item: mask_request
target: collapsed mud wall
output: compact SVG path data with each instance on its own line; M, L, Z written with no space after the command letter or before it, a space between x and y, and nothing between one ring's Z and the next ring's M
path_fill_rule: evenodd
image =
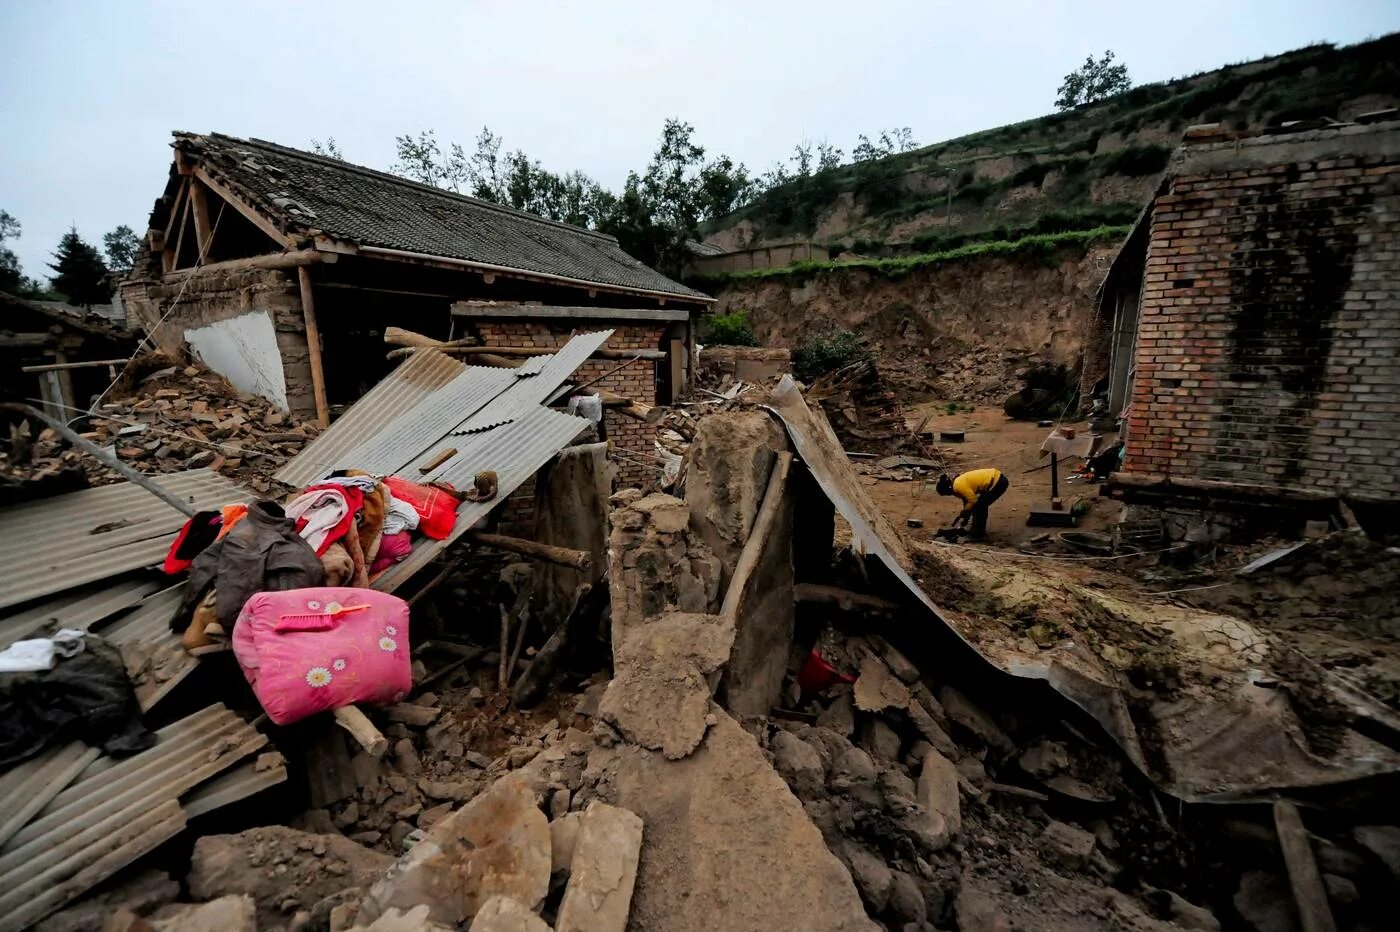
M746 312L759 340L766 345L794 349L814 333L847 328L869 341L878 355L882 373L908 399L935 397L962 400L999 400L1019 386L1014 374L1032 363L1045 362L1075 366L1083 350L1092 314L1094 293L1106 271L1117 244L1099 244L1084 250L1065 247L1050 257L980 257L936 267L913 270L897 277L861 269L833 269L808 275L732 281L717 292L716 313Z

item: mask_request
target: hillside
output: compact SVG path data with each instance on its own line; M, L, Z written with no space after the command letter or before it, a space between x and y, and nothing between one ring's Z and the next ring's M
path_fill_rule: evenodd
M1400 105L1400 33L1345 48L1322 44L1173 81L1143 85L1094 105L985 131L886 158L842 166L777 187L709 229L705 241L729 250L799 239L831 246L838 255L891 256L944 251L970 242L1015 239L1027 235L1127 224L1148 200L1185 128L1196 123L1220 122L1235 130L1255 129L1295 120L1327 119L1346 120L1366 112Z

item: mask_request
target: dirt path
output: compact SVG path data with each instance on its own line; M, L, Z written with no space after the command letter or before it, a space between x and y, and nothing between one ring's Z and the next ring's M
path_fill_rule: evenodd
M991 466L1001 469L1011 484L1006 493L991 509L988 529L989 543L1014 546L1051 529L1027 526L1026 519L1031 509L1047 507L1050 497L1050 471L1045 466L1049 459L1041 455L1040 446L1050 431L1033 423L1008 419L997 406L961 406L957 412L949 415L947 402L926 402L905 411L912 428L931 414L925 430L941 431L962 430L967 437L963 443L939 445L938 452L947 458L949 470L954 473ZM873 497L887 515L901 526L909 516L923 520L923 529L912 533L926 536L951 522L961 508L956 498L938 496L931 482L887 480L867 477ZM1068 509L1080 501L1088 502L1091 511L1080 520L1079 529L1101 531L1111 525L1117 506L1097 496L1097 487L1078 481L1067 481L1071 469L1080 465L1077 459L1060 468L1060 495ZM1071 426L1087 431L1087 425L1081 421Z

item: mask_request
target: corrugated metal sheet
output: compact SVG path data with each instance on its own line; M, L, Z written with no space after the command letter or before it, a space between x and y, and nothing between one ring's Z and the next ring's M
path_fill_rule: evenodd
M0 565L7 568L0 580L0 608L21 604L159 562L168 548L171 537L187 518L136 484L124 482L19 505L0 512ZM151 477L158 485L199 509L215 508L225 503L250 500L250 492L207 468Z
M179 684L191 672L198 666L198 659L185 651L178 636L169 629L169 622L183 594L186 583L182 582L149 596L135 609L97 632L120 650L135 689L142 711L147 711Z
M0 847L82 773L84 769L101 756L101 751L77 741L46 752L40 756L13 767L0 777L0 800L5 801L4 821L0 825Z
M485 409L463 419L453 430L454 434L470 433L514 420L528 410L543 403L597 350L610 338L614 331L605 330L596 332L576 335L555 353L547 356L530 357L522 367L512 371L519 373L525 370L537 373L527 378L518 378Z
M437 351L421 351L415 353L381 381L338 418L333 425L284 466L274 477L292 486L305 486L329 471L345 465L345 454L368 438L378 434L420 402L456 378L465 367L459 362Z
M54 795L34 817L0 847L0 932L18 932L56 910L178 833L185 826L186 814L178 802L182 795L264 746L268 739L222 705L214 705L158 731L156 747L121 761L102 756L89 764L71 785ZM25 800L16 796L24 787L17 784L0 802L0 811L15 812Z
M0 622L0 649L41 629L64 627L86 629L121 610L131 607L160 588L161 582L146 577L135 576L114 582L108 581L85 586L46 600L37 605L6 615Z
M459 507L453 531L446 540L417 543L409 558L377 579L374 587L388 592L429 563L444 549L455 541L532 476L561 449L571 444L590 423L585 419L537 406L513 422L482 433L460 437L459 453L430 475L430 479L447 481L460 488L470 487L474 474L490 469L497 473L498 495L488 502L463 502Z
M244 763L213 779L195 788L181 800L188 819L193 819L214 810L249 797L286 781L287 775L285 761L280 753L268 752L259 756L256 760Z

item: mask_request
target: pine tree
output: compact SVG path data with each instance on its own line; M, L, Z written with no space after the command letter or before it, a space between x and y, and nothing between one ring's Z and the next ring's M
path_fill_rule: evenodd
M80 238L74 227L63 236L54 255L56 262L48 264L56 273L51 280L53 288L65 296L70 303L86 306L107 303L111 298L111 290L108 280L108 271L97 249Z

